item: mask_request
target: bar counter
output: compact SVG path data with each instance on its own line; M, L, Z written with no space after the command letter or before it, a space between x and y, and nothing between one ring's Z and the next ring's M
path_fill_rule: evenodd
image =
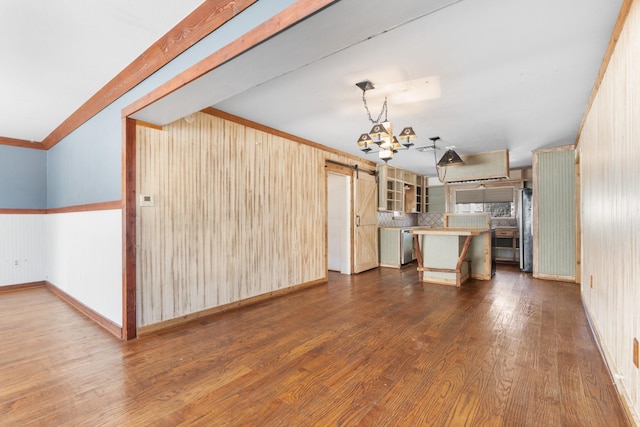
M447 227L445 228L417 228L410 230L414 237L414 247L417 259L419 280L427 282L456 286L461 286L469 277L480 280L490 280L495 270L492 263L491 244L491 228L459 228Z

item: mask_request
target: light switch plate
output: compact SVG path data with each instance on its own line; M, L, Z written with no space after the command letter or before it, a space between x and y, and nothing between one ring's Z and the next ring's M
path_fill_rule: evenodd
M153 195L150 195L140 194L140 206L143 207L151 207L155 206L154 199Z

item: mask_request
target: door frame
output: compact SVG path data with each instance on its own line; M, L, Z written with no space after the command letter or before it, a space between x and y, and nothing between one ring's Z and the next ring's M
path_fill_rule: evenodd
M329 174L340 175L348 177L349 181L348 189L349 193L349 205L348 209L349 213L348 217L349 217L348 223L349 227L348 233L349 243L349 259L348 274L353 274L354 270L354 256L353 252L354 248L354 205L353 178L354 170L349 167L338 165L333 163L325 162L325 213L327 220L325 224L325 268L328 276L329 269L328 268L328 226L328 184Z

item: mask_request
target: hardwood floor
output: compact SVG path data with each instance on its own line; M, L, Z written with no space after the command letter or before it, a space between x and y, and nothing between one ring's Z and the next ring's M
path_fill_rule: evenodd
M469 281L459 288L418 283L415 268L375 270L351 277L331 273L329 283L124 343L117 340L43 288L0 293L0 425L217 425L302 426L306 425L447 426L629 426L590 331L576 285L532 279L513 268L501 268L491 282Z

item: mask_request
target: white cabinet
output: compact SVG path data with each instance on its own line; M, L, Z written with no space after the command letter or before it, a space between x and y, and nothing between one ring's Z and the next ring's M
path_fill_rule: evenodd
M396 228L379 228L379 266L386 267L400 268L404 265L416 259L413 249L413 235L405 231L408 229Z

